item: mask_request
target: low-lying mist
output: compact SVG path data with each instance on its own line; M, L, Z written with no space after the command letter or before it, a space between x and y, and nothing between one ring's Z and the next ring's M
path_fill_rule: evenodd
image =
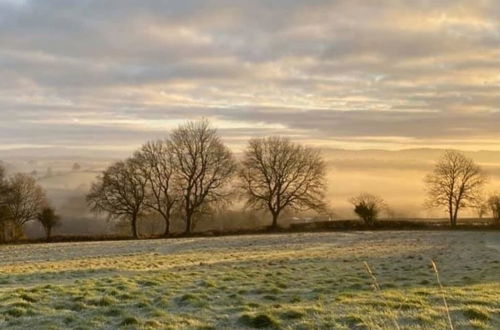
M391 217L400 218L445 217L441 210L430 210L423 207L426 195L423 179L443 151L432 149L393 151L365 150L328 150L323 153L328 165L328 178L327 201L332 208L334 219L351 219L355 217L348 199L361 192L367 192L378 195L385 200L391 210ZM62 225L54 230L54 235L75 235L82 236L127 234L128 227L109 221L104 217L93 214L87 208L85 197L94 179L112 162L118 158L107 159L101 154L96 158L89 155L77 157L59 156L52 154L48 158L41 154L31 157L15 155L3 160L8 172L19 171L32 174L45 189L53 205L62 219ZM214 230L245 229L265 226L269 224L270 218L268 214L242 209L241 201L236 201L230 209L199 222L196 227L199 230ZM485 193L500 191L500 151L465 152L484 168L490 178ZM162 220L153 218L146 218L141 221L141 231L145 236L161 233L163 226ZM43 235L41 227L36 223L30 223L26 228L26 232L29 237L38 237ZM472 210L465 210L461 217L474 217L476 213ZM289 212L282 218L291 218L295 215Z

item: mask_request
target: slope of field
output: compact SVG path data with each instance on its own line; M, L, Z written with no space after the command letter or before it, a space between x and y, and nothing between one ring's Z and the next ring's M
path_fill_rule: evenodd
M0 328L31 329L160 328L339 328L394 328L396 323L403 329L443 329L448 326L441 296L430 263L431 258L437 262L454 324L457 329L500 327L500 232L409 232L385 231L377 232L283 234L208 238L22 245L0 246ZM362 264L368 262L375 274L382 289L378 292L373 290L372 281Z

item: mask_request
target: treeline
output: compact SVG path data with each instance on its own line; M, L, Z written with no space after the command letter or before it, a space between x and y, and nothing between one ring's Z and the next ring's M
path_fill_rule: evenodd
M173 131L167 139L147 142L128 159L114 164L104 171L92 187L86 199L92 210L105 213L111 218L118 218L129 222L133 237L138 237L137 220L152 214L162 218L165 224L164 236L170 235L172 221L182 222L185 235L191 234L196 223L207 215L236 201L244 201L246 208L268 212L271 216L270 229L278 229L280 216L284 210L302 211L311 210L326 214L330 212L324 199L326 184L326 166L319 150L294 143L290 139L276 136L250 139L239 162L222 142L216 132L207 121L185 123ZM448 214L451 226L456 226L459 213L463 208L472 208L478 211L478 218L490 213L496 223L500 225L500 195L495 193L486 198L483 190L488 180L487 174L473 160L456 151L447 151L437 162L433 171L424 179L429 196L425 207L445 209ZM368 225L373 225L384 211L390 217L390 209L382 198L365 192L350 199L354 213Z
M287 138L276 136L250 139L239 160L223 142L207 120L185 123L171 132L167 138L148 142L126 159L115 163L105 169L92 185L86 199L89 208L96 213L100 213L127 226L134 238L138 238L140 223L152 219L161 219L164 224L163 236L171 236L173 227L182 227L185 235L191 234L200 221L214 219L213 215L227 209L231 203L241 203L244 209L270 214L269 229L277 229L280 225L280 217L286 209L298 212L310 210L329 217L330 212L325 201L326 175L326 165L319 150L296 143ZM438 160L433 171L424 178L428 194L427 207L439 208L447 212L451 227L456 226L460 211L465 208L474 209L480 218L489 214L496 224L500 224L500 194L494 192L488 196L483 190L489 179L484 170L471 159L456 151L448 151ZM0 241L15 240L23 236L23 226L30 221L37 221L42 225L49 241L54 227L61 223L55 211L50 205L44 191L32 176L19 173L6 177L4 169L0 166ZM390 217L390 209L382 198L365 192L350 199L355 214L369 226L373 226L384 212Z
M56 215L54 210L50 205L46 196L45 192L32 176L21 173L17 173L9 177L6 176L4 167L0 166L0 242L14 241L23 236L23 228L25 224L31 221L37 221L43 226L48 241L51 237L52 229L60 223L59 216Z
M164 220L164 235L168 237L173 220L184 224L184 234L191 234L196 223L205 216L237 200L243 199L247 207L269 211L272 216L271 228L277 228L280 214L286 209L302 210L311 209L321 212L327 208L323 200L325 188L325 164L318 150L293 143L289 138L277 137L258 138L250 140L241 160L238 162L229 148L222 142L215 129L211 127L208 121L200 121L186 123L173 130L167 139L147 142L128 159L116 163L107 168L92 186L86 200L93 211L106 214L110 218L128 221L133 237L138 238L138 220L153 213Z

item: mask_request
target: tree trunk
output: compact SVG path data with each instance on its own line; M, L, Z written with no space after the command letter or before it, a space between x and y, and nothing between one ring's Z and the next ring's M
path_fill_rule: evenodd
M456 227L457 226L457 222L459 207L457 206L456 205L453 216L452 227Z
M453 207L454 206L450 205L448 210L449 212L449 217L450 223L453 228L454 225L454 216Z
M192 224L192 214L191 212L187 212L186 215L186 226L184 234L186 235L190 235L191 234Z
M138 234L137 225L137 217L135 214L132 218L132 226L131 224L132 234L134 239L138 239L139 238Z
M170 222L169 218L166 217L164 218L165 222L165 227L164 236L166 237L170 235Z
M272 224L270 228L273 230L277 229L278 228L278 224L279 212L272 212Z
M23 230L22 225L18 225L17 223L14 223L12 229L12 237L14 241L17 241L24 236Z
M46 230L46 239L48 243L51 239L51 229L53 228L49 227Z

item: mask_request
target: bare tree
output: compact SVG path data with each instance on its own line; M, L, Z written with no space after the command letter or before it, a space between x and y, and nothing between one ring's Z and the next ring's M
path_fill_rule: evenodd
M38 213L36 218L38 222L42 225L46 234L46 241L50 241L53 228L59 226L61 222L60 221L60 217L56 214L54 209L50 206L46 206Z
M367 193L362 193L350 199L350 203L354 206L354 212L368 225L374 224L380 214L383 210L387 208L385 201L381 197Z
M440 160L436 164L432 173L426 176L425 181L427 187L428 195L427 204L432 207L442 207L446 208L452 226L456 226L459 212L460 209L477 205L483 186L487 182L487 178L481 167L475 164L473 160L456 151L446 151Z
M180 200L180 193L177 185L175 185L174 178L175 171L173 154L171 149L166 141L159 140L155 141L147 142L139 151L135 153L134 157L139 163L143 174L147 180L148 185L147 194L144 201L145 206L155 211L163 218L165 225L164 236L169 236L170 230L172 212Z
M242 190L247 201L247 207L251 207L268 210L272 216L272 229L277 228L279 217L282 211L287 208L298 210L312 209L322 210L326 207L323 202L325 185L325 164L318 150L293 143L290 139L282 137L268 137L250 140L244 155L239 176Z
M229 196L226 185L231 180L236 168L235 160L231 152L219 138L215 129L211 128L207 120L195 122L189 122L180 126L172 132L168 144L173 156L173 165L175 169L175 182L180 187L182 196L181 207L185 220L185 234L191 233L194 219L208 204L225 202Z
M488 205L491 211L493 220L496 222L494 223L500 224L500 194L496 193L490 196L487 202Z
M5 180L4 168L0 166L0 204L1 240L5 241L5 226L7 222L12 230L12 238L18 238L22 233L22 228L25 223L34 220L40 220L40 215L48 208L48 204L45 192L32 176L19 173Z
M6 204L8 216L16 225L20 227L29 221L35 220L38 213L47 203L45 192L32 176L20 173L18 173L7 180L8 189L7 202Z
M114 164L104 171L102 175L98 178L97 182L93 183L90 192L87 196L87 202L92 210L99 213L103 212L107 213L110 219L124 219L130 221L132 234L134 238L139 238L138 231L137 221L144 212L145 204L147 180L142 174L141 165L134 159L128 159L125 161L121 161Z

